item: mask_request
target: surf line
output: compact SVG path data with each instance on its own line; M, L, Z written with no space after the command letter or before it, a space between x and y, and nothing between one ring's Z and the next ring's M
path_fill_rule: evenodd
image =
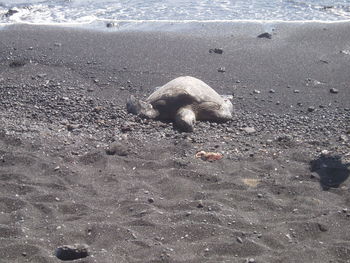
M226 19L220 20L199 20L194 19L176 20L167 20L145 19L103 19L99 18L98 21L108 22L121 23L179 23L177 24L186 23L298 23L296 24L303 23L343 23L350 22L350 19L338 20L267 20L259 19L261 20L253 19L230 19L224 20Z

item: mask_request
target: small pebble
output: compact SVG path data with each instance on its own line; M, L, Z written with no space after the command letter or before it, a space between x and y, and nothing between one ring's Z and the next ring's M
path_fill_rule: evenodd
M213 48L215 49L210 49L209 52L210 53L222 54L223 53L223 49L221 48Z
M270 33L266 32L264 33L263 33L259 35L258 34L258 38L263 38L272 39L272 35Z

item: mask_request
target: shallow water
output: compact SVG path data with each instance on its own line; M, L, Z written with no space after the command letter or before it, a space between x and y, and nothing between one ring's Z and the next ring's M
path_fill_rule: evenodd
M41 24L80 25L116 23L126 22L135 23L145 20L155 22L160 21L172 23L188 21L212 22L223 21L325 21L337 21L350 20L350 0L235 0L150 0L146 1L136 0L34 0L27 1L22 0L0 0L0 24L3 25L20 23Z

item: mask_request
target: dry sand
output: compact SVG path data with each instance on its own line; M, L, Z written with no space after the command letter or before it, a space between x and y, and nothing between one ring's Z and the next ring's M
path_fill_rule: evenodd
M89 256L75 262L313 262L350 262L350 184L348 179L350 171L350 24L333 24L278 25L271 39L257 37L261 32L227 29L219 34L200 34L160 32L118 32L112 33L45 27L16 26L0 30L0 262L63 262L55 257L55 250L63 245L86 244ZM230 123L220 124L202 122L196 124L194 133L180 133L172 128L172 124L140 119L125 112L125 100L131 94L143 99L157 86L181 75L189 75L202 79L222 94L234 94L235 118ZM212 162L196 159L195 154L201 150L221 153L225 158ZM222 48L223 54L209 53L209 49Z

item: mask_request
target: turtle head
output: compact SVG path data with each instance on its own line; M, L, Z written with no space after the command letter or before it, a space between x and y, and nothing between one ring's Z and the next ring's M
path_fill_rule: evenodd
M155 118L159 115L158 111L156 111L150 103L145 102L141 100L136 99L132 94L128 99L126 105L127 111L130 113L141 116L142 117L151 118Z
M193 130L196 119L195 114L192 109L185 107L183 107L179 109L175 117L175 122L176 128L180 130L181 131L188 132L192 132Z
M232 119L233 115L233 106L231 101L230 98L223 98L224 101L222 105L221 106L221 113L223 117L223 118L227 120Z

